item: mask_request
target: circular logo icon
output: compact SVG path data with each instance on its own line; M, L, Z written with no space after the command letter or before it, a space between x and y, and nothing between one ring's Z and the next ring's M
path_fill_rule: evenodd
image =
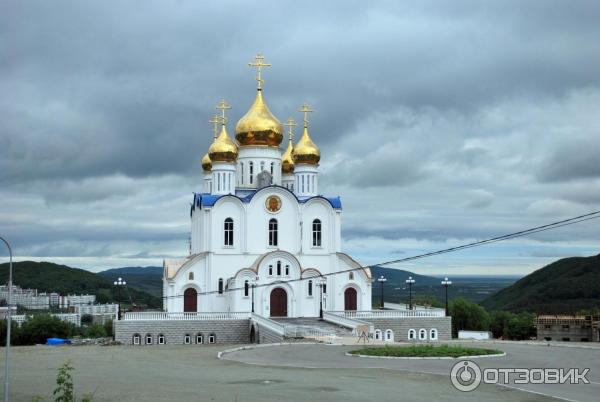
M274 213L278 212L281 208L282 203L280 198L278 196L272 195L274 196L270 196L266 199L265 206L266 208L269 212Z
M457 389L463 392L469 392L475 390L480 384L482 380L482 373L480 368L474 361L464 360L455 364L452 368L450 375L452 385Z

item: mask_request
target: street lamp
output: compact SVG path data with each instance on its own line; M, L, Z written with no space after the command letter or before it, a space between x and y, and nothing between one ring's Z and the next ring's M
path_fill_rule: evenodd
M412 286L415 282L411 275L405 282L408 284L409 288L409 309L411 310L413 309L412 302Z
M7 324L5 362L5 378L3 398L4 402L8 402L9 378L9 357L11 337L12 299L12 250L7 240L0 236L0 240L2 240L6 245L8 249L9 253L9 269L8 292L8 298L7 303L8 307L7 318Z
M319 316L322 321L323 318L323 290L326 285L326 278L322 277L317 281L317 285L320 289L320 305Z
M441 282L441 283L445 288L445 316L448 316L448 287L453 283L446 277Z
M252 282L252 306L251 310L253 314L255 311L254 290L256 286L256 282L258 282L259 278L257 275Z
M382 274L377 280L381 285L381 296L380 309L384 310L384 284L387 280Z
M126 285L126 281L122 280L122 279L120 276L115 282L114 280L114 285L117 286L118 292L118 314L117 319L120 320L121 314L120 315L121 307L121 300L120 291L121 287Z

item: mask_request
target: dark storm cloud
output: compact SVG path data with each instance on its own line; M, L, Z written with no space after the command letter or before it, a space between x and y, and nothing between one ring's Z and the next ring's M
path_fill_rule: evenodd
M464 1L364 2L265 2L125 1L103 2L32 1L6 2L0 8L0 189L0 224L30 256L57 255L105 256L118 255L144 259L187 250L188 196L201 185L199 161L213 138L208 121L222 96L230 102L229 134L253 101L255 90L254 72L246 65L259 50L273 66L265 72L265 97L272 111L282 121L291 115L300 121L298 107L306 100L313 105L310 132L322 151L321 189L339 191L347 207L344 236L352 240L371 235L383 239L412 238L434 240L481 237L523 226L513 215L521 210L544 218L598 205L597 191L600 174L594 153L599 126L592 106L600 101L600 25L600 9L596 1L495 2ZM372 227L363 227L365 210L385 212ZM491 219L512 223L493 227L480 224ZM428 218L433 216L446 222L443 226Z

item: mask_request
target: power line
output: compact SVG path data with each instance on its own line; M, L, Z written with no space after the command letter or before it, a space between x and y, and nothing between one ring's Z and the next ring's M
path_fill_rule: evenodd
M313 278L326 277L366 269L372 266L383 266L412 261L437 255L449 253L502 241L508 240L571 225L590 220L600 218L600 211L596 211L574 217L535 227L483 240L426 253L394 260L386 261L381 263L328 273L313 277L300 278L294 279L276 281L268 283L254 285L255 288L270 286L274 284L290 283L313 279ZM223 292L215 291L208 291L197 293L198 296L202 295L219 294L241 290L245 290L245 286L241 287L224 289ZM184 295L174 295L170 296L162 296L162 299L166 299L184 297Z

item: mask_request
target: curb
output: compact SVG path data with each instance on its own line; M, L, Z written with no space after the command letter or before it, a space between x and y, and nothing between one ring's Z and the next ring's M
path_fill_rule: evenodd
M461 356L457 357L426 357L404 356L406 357L398 356L377 356L357 354L353 354L347 351L344 355L348 356L362 358L387 359L415 360L447 360L470 359L476 359L492 357L502 357L506 356L506 353L495 354L485 355Z

